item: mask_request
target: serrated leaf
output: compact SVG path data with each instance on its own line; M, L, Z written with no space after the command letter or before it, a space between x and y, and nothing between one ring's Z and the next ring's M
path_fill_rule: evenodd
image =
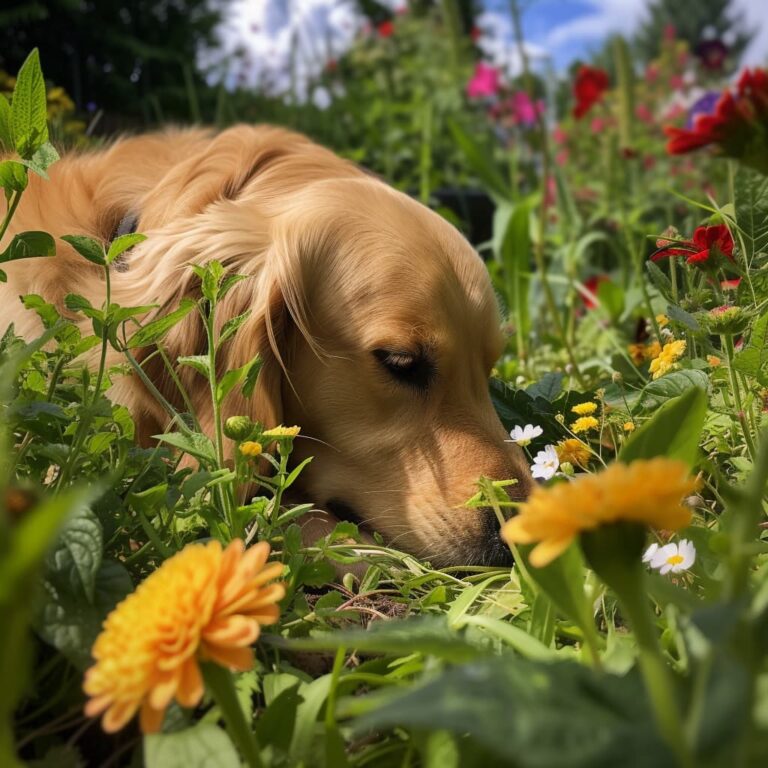
M122 254L147 239L145 235L138 233L129 233L118 237L110 243L106 256L106 260L107 264L111 264Z
M168 433L160 435L154 435L152 438L166 443L185 452L194 457L207 462L215 462L216 456L213 444L209 438L203 434L197 433L181 434L183 433Z
M525 391L531 398L541 397L550 402L554 401L562 391L562 384L564 376L563 372L548 372L540 380L527 387Z
M227 734L217 726L211 723L199 723L193 727L172 733L151 734L144 737L144 768L240 768L241 764L238 754Z
M219 346L233 335L251 315L252 311L249 310L244 313L232 318L225 323L222 329L219 339Z
M745 262L750 263L755 254L768 250L768 176L744 166L740 166L735 174L734 183L734 196L736 221L744 237L746 252L743 256Z
M192 299L183 299L180 303L178 309L148 323L129 338L127 346L130 349L147 346L158 342L179 322L195 308L196 304Z
M103 244L97 240L86 236L72 235L65 235L60 238L70 245L82 256L89 261L100 266L104 266L106 264Z
M649 259L645 262L645 266L651 281L666 300L671 300L672 294L672 288L670 280L657 265L657 264Z
M637 459L648 459L658 456L663 456L684 461L693 466L696 462L699 450L699 443L707 412L708 401L706 390L695 386L690 386L682 395L662 404L651 419L634 432L625 444L619 454L619 460L628 463Z
M30 258L55 256L55 243L53 239L48 233L40 231L26 231L15 235L6 249L0 255L0 263Z
M12 121L14 145L18 153L24 158L29 159L40 146L48 141L47 114L47 104L45 84L40 66L38 49L34 48L30 53L18 73L12 99Z
M709 380L707 374L699 370L679 370L666 374L658 379L650 382L642 391L640 397L640 405L647 410L657 409L667 401L683 394L692 387L697 387L706 393L709 389Z

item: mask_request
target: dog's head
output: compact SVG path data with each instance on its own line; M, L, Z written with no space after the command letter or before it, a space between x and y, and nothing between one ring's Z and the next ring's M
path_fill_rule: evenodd
M477 478L518 479L509 494L523 499L532 483L521 449L511 444L492 406L487 379L502 348L498 308L486 269L467 241L438 215L381 182L350 168L320 148L313 148L330 167L327 173L311 173L305 183L290 185L287 168L252 174L235 191L195 215L194 233L187 233L197 261L216 256L250 279L235 286L220 309L220 322L249 308L253 315L224 350L225 367L240 366L257 352L265 359L257 391L250 402L232 396L226 414L246 413L267 423L300 424L303 431L294 448L295 458L315 457L299 478L303 495L321 508L380 532L389 542L441 565L504 562L508 556L491 509L467 509L462 505L476 490ZM196 330L184 325L176 333L173 352L192 354Z

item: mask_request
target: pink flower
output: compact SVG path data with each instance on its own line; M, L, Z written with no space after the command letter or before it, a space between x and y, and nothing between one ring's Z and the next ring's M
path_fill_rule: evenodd
M590 124L590 129L592 133L597 134L602 133L606 126L606 122L603 118L599 117L594 117Z
M658 66L654 64L649 64L647 68L646 67L645 78L646 82L651 83L655 82L659 78L660 70Z
M498 69L482 62L478 62L475 67L475 72L466 87L467 95L471 98L481 98L495 95L498 91L500 86Z
M569 157L569 153L567 149L564 149L556 154L555 159L557 166L564 166L568 161Z
M553 139L556 144L563 144L567 141L568 135L559 125L554 128L552 135Z
M684 86L684 78L680 75L674 75L670 77L669 85L672 90L682 90Z
M635 113L636 117L640 120L646 123L651 124L655 122L654 116L652 112L649 107L645 104L641 103L636 106Z
M518 91L512 95L509 101L509 106L512 118L515 123L519 125L532 126L536 121L538 116L543 114L545 106L543 100L538 100L534 103L525 91Z

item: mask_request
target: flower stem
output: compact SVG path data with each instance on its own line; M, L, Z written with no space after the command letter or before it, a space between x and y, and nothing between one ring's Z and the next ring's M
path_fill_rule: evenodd
M263 768L259 746L250 723L247 722L242 709L238 701L231 672L216 664L210 663L202 663L201 668L205 684L220 709L229 734L249 768Z
M744 410L740 385L736 372L733 365L735 354L732 335L728 334L722 334L721 340L726 353L728 367L728 371L737 412L737 417L743 433L750 458L754 461L756 452L754 443Z

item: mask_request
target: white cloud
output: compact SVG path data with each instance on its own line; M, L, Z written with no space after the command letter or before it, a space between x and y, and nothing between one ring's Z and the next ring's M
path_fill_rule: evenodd
M734 6L737 12L742 13L748 29L754 32L754 38L744 54L742 64L749 66L761 65L765 66L768 61L768 16L766 16L766 5L764 0L734 0Z
M476 24L482 33L477 43L486 60L505 72L511 77L517 77L523 70L521 52L516 44L510 14L487 11L479 15L476 19ZM547 48L528 42L524 42L524 49L530 64L534 67L539 62L549 59Z
M576 41L598 41L613 33L631 33L636 27L643 16L647 5L647 0L588 0L591 10L585 15L555 27L546 38L545 48L554 49L562 45Z

